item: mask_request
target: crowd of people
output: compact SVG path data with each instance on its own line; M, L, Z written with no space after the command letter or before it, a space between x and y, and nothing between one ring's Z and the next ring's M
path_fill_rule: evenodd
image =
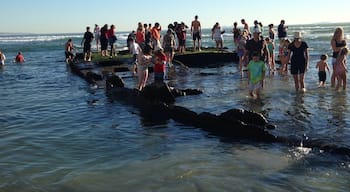
M181 54L186 53L186 34L189 27L184 22L169 24L165 35L161 36L162 27L157 21L152 27L152 24L143 24L140 22L135 30L134 30L128 35L127 42L128 49L133 56L132 67L132 73L138 76L139 82L137 87L140 91L145 87L148 77L148 67L153 64L155 76L154 77L156 82L163 82L165 78L167 66L171 68L175 52L176 51ZM81 43L83 45L84 55L84 61L91 61L91 44L95 38L96 40L96 50L101 53L101 56L107 56L111 57L116 55L115 47L114 45L117 39L115 33L115 27L113 24L109 30L107 24L101 28L95 23L94 33L90 32L90 27L87 27ZM196 15L195 18L191 24L191 34L193 38L193 43L194 51L201 51L201 24ZM65 48L66 62L69 63L73 60L74 55L73 52L74 48L71 38L66 43ZM108 45L110 45L110 51L108 54L107 49Z
M255 20L253 30L251 33L249 26L243 18L241 21L243 28L241 31L237 26L237 22L234 22L232 31L237 54L239 58L239 69L242 78L245 70L247 72L249 87L249 94L254 97L259 97L260 90L263 88L265 73L268 69L272 73L276 71L274 51L276 46L276 41L278 40L278 58L281 64L279 71L282 75L288 74L288 65L290 65L290 72L293 77L296 92L305 92L305 74L309 67L309 57L308 44L303 40L301 32L295 32L292 41L288 39L288 27L285 23L285 20L281 20L277 28L277 32L275 32L273 24L268 25L268 36L264 39L262 35L262 23ZM347 43L345 39L343 28L337 27L335 31L330 43L333 51L332 58L332 65L331 86L338 90L341 86L344 91L347 86L347 65L346 60L348 53ZM330 71L327 61L328 57L326 54L322 54L316 66L318 70L319 80L319 87L324 87L327 76L326 71ZM261 62L265 63L267 65L261 65ZM276 34L279 39L275 39Z
M276 32L273 24L268 25L268 36L263 38L263 27L262 23L255 20L251 29L245 19L241 19L242 28L238 28L238 23L234 21L232 31L235 50L239 58L239 69L242 79L246 73L249 83L249 92L251 96L258 96L264 84L264 76L266 71L274 72L277 71L284 75L288 73L288 67L290 64L290 72L293 77L296 91L305 92L305 74L309 66L309 57L308 44L304 41L300 32L295 32L293 41L288 39L288 27L285 23L285 20L281 20ZM142 90L148 77L148 65L153 64L156 72L155 79L163 81L166 74L166 66L172 66L172 64L175 52L182 54L186 52L186 35L189 28L184 22L179 23L175 22L168 25L165 35L161 36L162 26L157 22L153 25L139 22L136 30L130 33L127 40L127 45L133 57L133 63L132 72L139 77L138 89ZM107 24L100 28L96 23L93 33L87 28L81 43L84 47L84 61L91 61L91 42L96 38L96 48L101 54L101 56L116 56L115 43L117 39L115 33L115 26L111 25L109 29ZM333 51L331 86L338 90L341 86L346 90L346 57L348 51L343 29L339 27L335 31L331 43ZM191 24L190 30L193 43L193 51L201 51L202 28L197 14ZM225 32L217 21L211 31L211 37L219 51L223 51L223 35ZM326 71L330 71L327 61L328 55L322 55L316 66L319 71L319 86L324 86L326 79ZM72 51L74 48L70 38L65 46L66 56L66 62L70 62L73 56ZM282 65L277 69L275 62L277 58ZM278 48L278 54L275 58L275 49ZM106 51L110 45L110 52ZM151 59L154 54L155 58Z

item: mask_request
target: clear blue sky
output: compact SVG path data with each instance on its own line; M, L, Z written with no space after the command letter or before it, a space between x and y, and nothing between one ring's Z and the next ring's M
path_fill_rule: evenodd
M174 21L184 22L189 25L193 19L194 15L198 15L203 27L203 28L211 28L215 22L219 22L223 26L232 26L232 22L245 18L250 26L254 20L260 21L265 25L272 23L278 25L281 19L285 19L287 25L296 24L305 24L325 22L350 22L350 16L349 12L350 4L350 0L257 0L242 1L234 0L147 0L136 0L132 1L128 0L4 0L1 6L1 25L0 32L49 33L59 33L84 32L86 26L93 26L95 23L100 25L107 24L115 24L118 31L130 31L136 29L138 22L143 22L150 23L159 22L164 28L170 23Z

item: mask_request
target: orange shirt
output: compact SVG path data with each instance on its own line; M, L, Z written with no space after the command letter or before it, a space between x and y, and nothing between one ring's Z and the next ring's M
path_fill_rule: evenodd
M141 43L145 42L145 31L141 30L143 31L139 31L139 29L136 33L136 41L137 43Z
M160 40L160 34L161 28L153 27L151 31L152 37L153 39Z

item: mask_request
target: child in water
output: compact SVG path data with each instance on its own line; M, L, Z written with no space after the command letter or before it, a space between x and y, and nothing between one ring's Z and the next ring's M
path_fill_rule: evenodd
M279 49L279 55L281 63L281 70L280 70L282 74L286 74L287 73L289 60L288 53L289 55L288 47L290 43L291 42L287 39L283 40L282 39L281 45Z
M156 50L155 56L156 56L155 60L154 69L154 81L157 82L163 82L165 78L166 68L167 57L163 51L163 49L162 48L157 51Z
M265 76L266 67L265 63L261 60L260 59L260 55L258 52L254 52L252 56L253 59L248 63L248 77L249 91L249 95L253 97L256 95L258 99L260 96L260 90L262 89Z
M328 56L324 54L320 56L320 61L317 62L316 67L317 68L318 68L319 83L319 87L324 87L326 79L326 69L329 73L329 70L330 72L329 67L327 62Z
M265 39L269 53L270 53L269 56L270 58L269 59L270 63L268 63L269 65L269 69L271 72L275 71L275 65L274 50L275 49L274 42L268 37L266 38Z
M343 87L343 90L345 90L347 86L347 70L346 63L347 63L346 59L349 51L348 48L344 47L345 48L342 48L336 60L336 62L334 66L334 74L337 81L336 89L335 90L337 91L341 85L342 83Z

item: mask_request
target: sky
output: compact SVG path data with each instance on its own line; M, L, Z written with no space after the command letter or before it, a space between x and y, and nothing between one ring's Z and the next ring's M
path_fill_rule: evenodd
M104 25L105 24L115 24L117 31L131 31L137 29L137 22L148 23L152 23L159 22L164 29L171 23L175 21L184 22L189 26L195 15L198 15L203 28L210 28L217 22L226 27L231 27L236 20L240 26L240 21L243 17L247 21L249 25L253 25L253 21L257 20L261 22L266 26L271 23L278 25L281 19L285 20L287 25L300 24L307 24L331 22L350 22L350 15L349 11L350 5L350 0L257 0L240 1L234 0L180 0L137 0L133 1L129 0L6 0L6 3L2 2L2 10L0 11L1 23L0 33L69 33L74 33L85 32L86 25L93 28L94 24Z

